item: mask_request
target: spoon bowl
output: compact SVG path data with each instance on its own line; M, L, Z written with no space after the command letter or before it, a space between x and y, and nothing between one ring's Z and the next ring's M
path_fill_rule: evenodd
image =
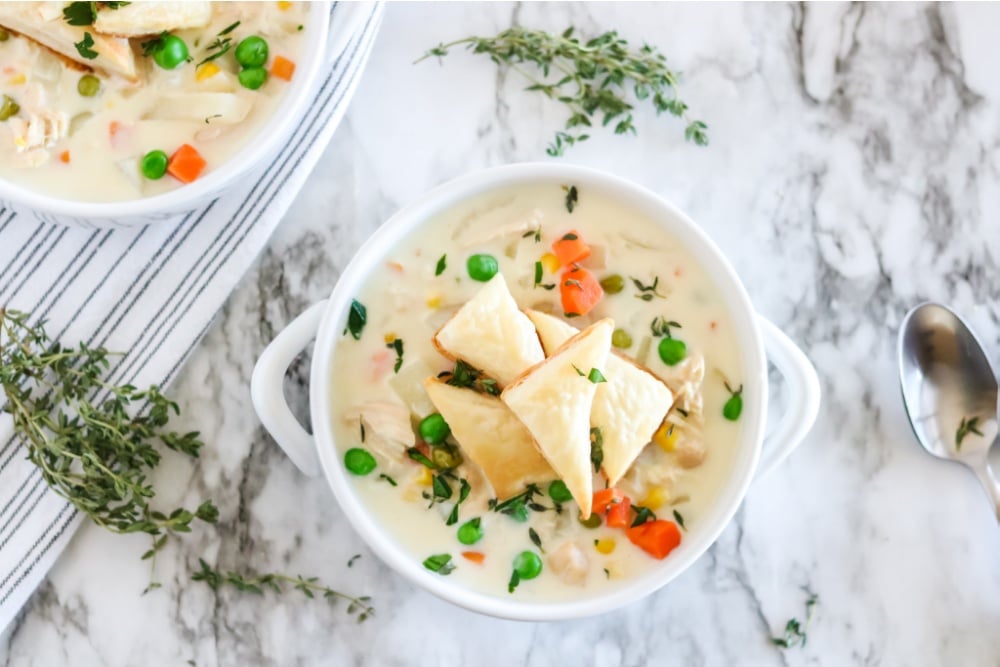
M961 318L945 306L934 303L924 303L910 310L900 326L898 349L901 386L905 408L917 440L927 452L939 458L964 463L976 473L994 504L997 516L1000 521L1000 487L990 468L987 455L997 435L998 383L990 362L977 338Z

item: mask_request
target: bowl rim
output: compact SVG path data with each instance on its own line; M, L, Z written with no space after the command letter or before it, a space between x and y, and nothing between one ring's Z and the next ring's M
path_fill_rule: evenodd
M767 411L767 387L766 358L756 314L746 290L721 250L692 219L664 198L639 185L612 174L587 167L531 162L484 169L442 184L397 212L376 230L345 267L326 304L316 338L310 373L310 406L314 440L324 476L353 528L387 565L413 583L439 597L471 611L502 618L527 621L557 621L592 616L614 610L657 591L690 567L715 541L733 517L752 483L762 447ZM738 334L745 385L742 435L733 453L729 476L697 527L689 527L684 542L669 558L610 590L572 600L545 602L505 599L473 590L424 569L420 561L392 536L365 507L340 463L330 412L332 358L349 303L372 269L397 245L419 226L465 199L511 185L542 182L572 183L582 188L597 187L629 202L630 206L646 212L678 240L716 280Z
M159 215L164 213L181 211L207 197L214 196L240 175L256 166L272 152L280 141L286 139L288 127L297 119L296 111L311 100L315 82L327 56L325 47L329 42L328 34L332 19L330 0L311 3L302 55L296 65L296 75L278 105L263 125L231 156L221 165L195 181L173 190L137 199L104 202L80 201L58 197L0 178L0 198L28 208L50 214L92 219L103 219L127 216Z

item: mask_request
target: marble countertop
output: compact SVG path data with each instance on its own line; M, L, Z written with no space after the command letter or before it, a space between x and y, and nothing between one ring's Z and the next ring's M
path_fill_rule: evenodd
M516 664L670 665L731 664L996 665L1000 657L1000 529L972 474L923 455L912 438L901 407L894 358L895 329L907 308L928 297L955 305L1000 358L1000 79L995 75L998 5L584 5L572 4L391 4L366 74L346 119L287 219L172 387L185 412L181 427L200 430L208 444L196 469L170 456L157 482L165 503L211 495L222 510L218 530L199 528L163 552L157 565L163 588L141 597L149 576L143 537L115 537L89 525L82 529L0 644L4 664L214 665L275 664L397 665ZM302 478L259 426L250 404L248 376L260 351L298 312L328 294L352 253L386 216L438 183L480 167L545 158L544 145L563 120L562 112L481 57L454 54L443 63L411 64L427 47L468 34L492 34L514 23L559 31L571 24L587 35L614 27L632 41L656 43L683 74L683 97L710 126L711 147L684 144L681 125L643 110L636 113L637 137L599 133L562 159L616 172L661 193L692 215L727 253L759 309L802 345L820 373L825 397L818 422L803 447L750 492L735 519L708 553L672 584L641 602L602 618L554 624L504 622L464 612L414 588L379 562L350 529L323 480ZM377 616L359 627L339 609L293 594L261 597L211 589L188 578L199 556L226 568L279 569L318 575L339 589L374 597ZM806 647L781 651L767 640L792 617L801 617L808 590L820 599ZM302 412L306 411L307 366L296 365L285 389Z

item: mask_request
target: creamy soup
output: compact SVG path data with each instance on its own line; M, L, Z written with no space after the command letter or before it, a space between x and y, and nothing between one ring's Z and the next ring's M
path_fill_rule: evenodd
M0 5L0 177L57 197L80 201L115 201L147 197L183 186L218 168L245 146L274 112L294 76L295 64L301 53L308 9L304 2L162 2L112 3L14 2Z
M677 241L651 220L621 203L592 192L569 190L548 184L492 192L458 205L400 241L366 281L334 356L332 411L341 460L352 474L357 492L376 519L420 564L475 590L502 597L554 601L612 587L656 565L702 518L729 472L740 432L741 360L731 320L714 282ZM656 420L637 457L610 491L601 467L594 428L586 452L593 515L586 519L555 473L499 498L484 469L474 463L473 448L447 429L425 387L439 381L457 384L499 403L578 339L608 322L613 319L612 351L647 368L670 389L669 405L650 405ZM546 346L547 360L502 383L442 355L442 328L461 320L461 308L495 285L491 257L518 307L532 311L537 322L548 315L585 332L561 347ZM589 256L560 263L553 247L568 238L589 248ZM606 362L599 368L578 368L580 382L601 386L613 367ZM655 521L669 536L666 543L641 535L641 526ZM592 278L604 286L581 305L578 294ZM545 458L552 459L560 442L535 443ZM534 435L548 427L535 423ZM566 312L579 307L585 315Z

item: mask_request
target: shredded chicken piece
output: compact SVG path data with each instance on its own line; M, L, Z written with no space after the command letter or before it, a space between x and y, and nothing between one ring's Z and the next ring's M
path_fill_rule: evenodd
M583 549L576 542L566 542L559 546L548 558L548 564L552 571L564 582L571 585L584 585L589 568L589 561Z
M503 224L478 225L472 230L460 227L453 236L462 247L470 247L484 244L495 239L510 237L518 238L526 234L535 232L540 229L545 214L539 209L535 208L526 212L513 221ZM487 233L479 234L469 233L480 229L488 229Z
M69 126L69 116L63 112L45 110L31 114L27 119L17 117L13 117L8 120L12 134L14 146L18 153L23 153L34 149L50 147L67 135Z
M365 431L364 438L365 446L390 460L399 460L406 449L416 444L415 436L410 420L410 411L403 405L382 401L372 401L359 406L345 415L346 423L360 429L362 425Z
M701 387L704 379L705 369L704 357L700 354L691 356L662 372L661 376L673 393L675 398L673 410L680 409L687 413L686 421L700 425L703 421L703 401ZM668 417L669 422L676 423Z

